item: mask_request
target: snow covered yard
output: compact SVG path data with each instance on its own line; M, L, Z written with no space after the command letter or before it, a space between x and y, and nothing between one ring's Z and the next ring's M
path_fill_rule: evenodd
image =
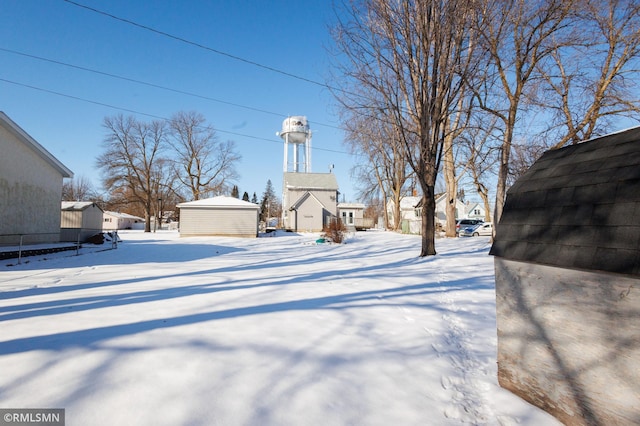
M180 239L177 232L144 233L132 231L120 234L124 242L115 250L48 256L11 267L12 261L0 261L0 408L66 408L66 425L518 425L558 425L553 418L497 386L494 275L487 237L437 240L438 256L418 259L420 237L383 232L358 233L342 245L315 244L316 235L281 234L260 239L202 238Z

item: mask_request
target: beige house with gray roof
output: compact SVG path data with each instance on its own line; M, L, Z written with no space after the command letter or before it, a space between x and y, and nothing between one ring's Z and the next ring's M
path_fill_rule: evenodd
M337 217L338 211L338 199L339 193L337 179L333 173L299 173L285 172L283 179L283 226L285 230L308 232L320 232L330 220Z

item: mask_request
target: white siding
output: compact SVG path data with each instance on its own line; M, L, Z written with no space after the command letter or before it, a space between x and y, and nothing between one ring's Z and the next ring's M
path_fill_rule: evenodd
M0 244L15 244L18 239L7 234L32 234L27 237L28 243L45 242L59 242L60 222L60 207L63 177L60 172L55 169L4 127L0 126L0 219Z
M180 216L180 232L181 236L205 236L203 235L215 236L256 237L258 232L258 208L252 209L216 208L217 207L203 208L192 208L186 207L181 207Z
M98 232L102 230L103 218L103 212L98 207L94 205L86 209L82 217L82 228L95 230Z

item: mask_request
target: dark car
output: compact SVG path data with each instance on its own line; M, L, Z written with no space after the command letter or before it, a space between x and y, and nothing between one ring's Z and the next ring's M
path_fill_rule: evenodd
M480 224L481 224L485 221L478 219L461 219L456 222L456 235L458 235L461 228L462 229L463 229L467 227L471 227Z

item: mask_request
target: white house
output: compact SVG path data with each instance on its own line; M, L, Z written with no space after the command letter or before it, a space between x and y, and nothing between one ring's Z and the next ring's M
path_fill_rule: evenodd
M365 219L364 216L365 205L361 203L339 203L337 207L338 209L338 215L341 219L343 224L349 229L354 230L363 230L372 228L374 224L372 219L369 218Z
M417 207L422 197L414 196L405 196L400 199L399 206L400 210L398 219L396 218L395 207L395 201L390 199L387 203L387 212L390 226L393 226L398 223L403 233L410 233L419 234L421 231L421 220L420 213Z
M416 196L407 196L400 199L400 214L401 228L403 233L419 234L421 232L422 214L422 197ZM436 207L435 214L436 226L440 225L443 226L446 224L446 194L441 194L436 196ZM456 198L456 218L465 217L466 213L465 203ZM387 210L389 215L389 219L392 224L395 223L394 210L395 203L391 199L387 204Z
M60 206L62 195L63 178L73 178L73 173L5 114L0 111L0 219L0 245L16 245L20 240L20 236L23 235L23 243L33 243L56 242L60 241Z
M259 205L228 196L217 196L215 197L177 204L180 211L180 225L179 229L181 237L200 236L226 236L254 238L258 236L259 216Z
M103 220L102 229L106 231L130 229L144 229L144 218L124 213L109 211L105 211L103 215Z
M486 220L486 210L482 203L471 203L467 202L466 207L466 218L475 219Z
M446 218L447 197L445 193L436 196L436 208L435 213L437 224L444 228L446 225L447 216ZM465 217L467 214L466 204L458 199L456 197L455 204L455 219L459 219Z

